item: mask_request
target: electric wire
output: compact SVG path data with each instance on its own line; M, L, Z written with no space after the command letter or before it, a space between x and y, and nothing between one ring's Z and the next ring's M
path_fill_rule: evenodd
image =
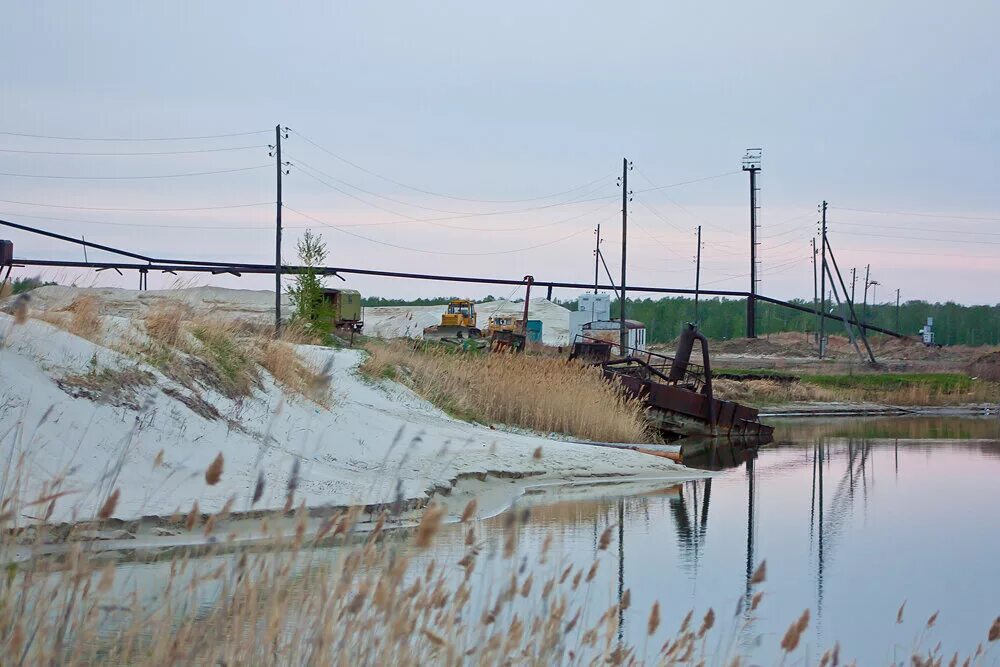
M207 171L157 175L119 176L93 176L29 174L6 172L0 172L0 176L23 178L69 180L133 180L166 179L211 175L229 173L243 172L268 168L274 168L273 163L255 166Z
M424 189L396 180L373 171L362 166L336 153L312 140L295 130L289 128L289 131L313 146L340 161L358 170L392 184L416 192L445 199L477 203L507 204L518 203L524 203L553 198L581 190L613 176L614 174L608 174L582 185L560 192L542 196L522 199L499 199L495 200L470 198L455 196Z
M201 207L161 208L108 207L78 206L51 204L13 200L0 199L0 202L37 207L79 210L125 212L182 212L215 210L244 208L268 205L274 207L275 201Z
M223 152L256 149L267 149L267 145L244 146L170 151L113 152L88 152L66 151L43 151L0 148L0 152L5 153L43 155L76 156L117 157L152 156L178 155Z
M439 251L415 248L376 239L352 232L285 205L284 208L300 216L323 226L360 239L374 243L403 250L428 254L451 256L483 256L512 254L532 250L557 244L588 231L590 229L582 229L560 238L543 243L522 248L498 251L478 252L453 252Z
M457 215L480 215L481 212L456 211L425 206L408 202L374 192L349 183L335 177L293 156L289 156L289 160L296 166L305 167L307 170L315 172L326 178L345 186L374 197L402 205L429 211L433 212ZM508 211L503 213L515 214L519 212L535 210L532 208L515 211ZM388 209L381 209L400 215L405 215ZM564 203L569 204L575 203L574 199ZM326 184L330 187L334 186Z
M936 233L955 234L971 236L1000 236L1000 232L992 232L948 229L936 229L916 227L908 227L865 223L849 222L838 220L834 221L828 221L828 224L835 224L838 228L842 226L863 227L867 229L874 229L879 231L888 229L922 233ZM903 238L908 238L907 236L899 235Z
M22 133L0 131L0 135L44 139L70 141L115 142L139 142L172 141L202 140L255 135L268 133L273 130L261 130L257 131L196 136L172 137L135 138L115 137L89 137L67 136L58 136Z
M910 236L906 236L904 240L911 241L925 241L943 243L952 243L982 245L1000 245L1000 241L939 238L934 238ZM899 240L899 236L889 235L875 234L864 232L850 232L849 236L883 238Z
M712 222L694 213L685 207L665 193L664 197L674 205L689 216L706 226L720 230L724 229L722 226ZM645 180L652 186L654 191L658 189L653 181L643 172L636 167L636 170L644 180ZM657 213L666 223L666 216ZM723 175L729 175L736 172L728 172Z
M961 215L938 214L911 212L887 211L870 209L852 208L829 205L828 209L884 215L890 215L920 217L934 218L952 220L984 221L989 222L1000 222L1000 218L994 217L969 216Z
M356 200L366 205L377 209L406 219L415 222L426 223L443 227L466 229L474 231L490 231L479 228L464 228L456 226L436 224L444 221L459 220L471 218L514 214L547 209L570 204L584 203L614 199L616 195L584 199L557 204L553 204L513 211L496 211L466 214L429 218L422 218L398 212L367 200L328 182L324 179L313 174L306 170L300 172L316 181L348 197ZM551 225L556 223L548 223L535 227L527 227L523 229L538 228Z
M131 228L174 229L221 230L260 231L274 232L274 226L228 225L172 225L153 223L132 223L70 218L35 215L16 212L9 212L0 211L0 215L23 218L57 221L94 225L100 225ZM295 227L283 224L283 228L305 229L305 227Z

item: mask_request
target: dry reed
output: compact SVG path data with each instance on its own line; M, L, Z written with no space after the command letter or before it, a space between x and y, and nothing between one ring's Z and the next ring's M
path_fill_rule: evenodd
M43 311L35 310L30 313L32 317L49 323L82 338L99 343L103 340L104 330L101 318L101 302L96 297L89 295L82 295L75 298L71 304L62 310L54 311Z
M599 371L560 359L521 355L486 354L482 355L455 354L441 350L416 350L402 342L369 344L370 356L361 369L371 377L390 377L400 380L433 403L456 417L475 421L494 422L546 432L562 433L597 441L620 442L649 442L653 437L643 417L643 407L637 402L628 400L620 389L603 380Z

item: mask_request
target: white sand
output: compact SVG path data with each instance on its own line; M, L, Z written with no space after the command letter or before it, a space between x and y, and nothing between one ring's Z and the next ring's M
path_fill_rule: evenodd
M43 310L58 310L67 307L79 295L88 294L99 298L104 305L104 313L111 316L134 317L155 303L165 300L176 300L185 303L196 312L250 320L264 323L273 322L274 292L207 287L152 291L141 291L113 288L78 288L62 286L47 286L32 291L32 307ZM398 306L365 308L365 334L384 338L420 337L424 328L439 323L446 306L442 304L429 306ZM569 310L542 298L532 298L528 318L541 320L543 324L543 343L550 345L567 345L569 335ZM500 300L476 304L480 328L485 329L491 315L523 315L523 303ZM286 315L292 311L288 297L283 296L283 311Z
M373 307L365 309L365 334L386 338L405 337L420 337L425 327L440 323L441 314L445 311L445 305L407 306ZM543 322L542 339L545 344L555 346L568 344L569 334L569 310L543 298L532 298L529 307L529 319L537 319ZM491 316L506 315L523 316L524 301L519 303L500 300L476 304L479 328L485 329Z
M201 394L225 419L204 418L168 392L191 393L150 366L37 320L16 326L10 316L0 314L0 458L7 473L0 495L10 495L18 461L23 461L28 498L53 479L64 478L60 488L72 492L57 502L52 521L91 519L113 488L122 494L114 515L123 518L186 512L196 499L203 512L217 511L234 495L236 511L251 510L250 498L260 471L266 482L263 498L252 509L283 507L293 461L301 461L296 499L314 507L388 502L398 499L424 499L436 489L450 489L462 475L492 473L538 474L537 481L620 475L649 478L684 479L699 475L661 458L495 430L454 420L395 382L370 383L355 373L363 352L303 346L301 352L319 365L332 361L333 408L326 409L300 397L287 397L266 375L263 389L239 403L206 389ZM155 375L155 383L138 391L132 409L70 396L55 383L68 374L136 366ZM138 334L130 317L151 300L175 295L123 290L87 290L106 300L107 324L116 324L114 336ZM263 317L269 293L200 288L177 293L198 308L241 313L258 303ZM71 288L45 288L34 301L51 307L72 302ZM203 472L220 451L226 460L220 484L207 486ZM497 482L496 502L508 504L519 485ZM44 506L18 508L22 517L43 516ZM159 451L163 450L163 464L153 466ZM544 453L540 460L532 457L539 445ZM228 301L235 291L242 299Z

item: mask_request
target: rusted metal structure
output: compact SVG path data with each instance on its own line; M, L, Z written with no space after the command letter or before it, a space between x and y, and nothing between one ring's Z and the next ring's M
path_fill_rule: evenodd
M526 345L528 337L528 318L531 287L534 282L534 277L527 274L524 278L526 288L523 313L521 320L516 320L513 329L507 328L498 328L492 331L490 348L492 352L510 352L517 353L523 351Z
M676 356L672 357L633 348L615 356L618 346L606 341L580 337L574 343L570 358L601 366L606 379L619 381L626 392L644 403L648 420L667 438L695 436L750 438L758 442L771 440L773 428L760 423L756 409L731 401L717 399L713 394L711 365L707 340L692 323L682 329ZM695 341L701 343L702 365L690 363Z

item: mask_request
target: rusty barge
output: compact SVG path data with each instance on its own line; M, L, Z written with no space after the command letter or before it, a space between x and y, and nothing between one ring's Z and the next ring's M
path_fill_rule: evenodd
M644 403L647 417L654 427L668 440L691 436L718 437L746 440L749 447L770 442L773 435L773 427L760 423L757 409L734 402L716 398L713 394L711 365L707 339L692 323L682 329L676 354L672 357L636 348L627 349L621 355L619 343L582 334L574 341L569 358L600 367L608 380L618 381L626 392ZM695 341L701 343L702 365L690 363Z

